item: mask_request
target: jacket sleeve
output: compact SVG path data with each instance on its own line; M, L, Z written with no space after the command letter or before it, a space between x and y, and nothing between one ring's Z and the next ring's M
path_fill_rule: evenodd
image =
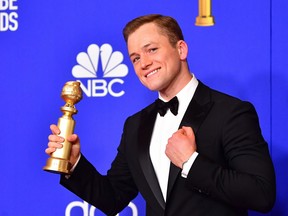
M253 106L247 102L239 102L229 110L222 112L226 112L223 122L219 124L221 134L217 137L218 141L210 140L210 142L218 142L225 159L225 163L219 163L199 148L199 154L191 168L188 174L187 181L187 185L190 189L195 190L213 198L222 201L238 208L249 209L262 212L269 212L274 205L276 193L275 178L274 168L269 153L267 144L262 136L257 114Z
M137 196L138 190L134 182L127 164L125 157L124 152L121 151L121 146L118 149L118 153L112 164L112 166L106 175L101 175L89 161L82 155L80 160L72 174L68 179L63 175L61 176L60 183L69 190L81 198L102 211L108 215L115 215L124 209L129 203L132 200ZM124 145L123 138L122 140L122 145Z

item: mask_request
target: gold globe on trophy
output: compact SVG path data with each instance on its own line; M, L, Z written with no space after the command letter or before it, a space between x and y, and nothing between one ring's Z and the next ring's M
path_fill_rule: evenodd
M63 137L66 140L61 144L63 144L63 148L57 150L51 154L51 157L47 159L46 165L43 169L46 171L54 173L70 174L71 164L69 161L71 149L71 143L67 141L67 137L74 133L75 122L72 116L77 113L77 111L74 105L78 103L82 98L82 91L80 86L80 82L74 81L69 81L65 83L65 84L62 90L61 97L66 103L61 109L63 116L58 119L58 126L61 132L59 136Z

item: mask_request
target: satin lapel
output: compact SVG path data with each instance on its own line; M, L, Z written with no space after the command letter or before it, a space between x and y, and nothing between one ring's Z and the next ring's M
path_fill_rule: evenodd
M149 111L143 111L143 113L141 119L141 125L138 133L139 135L139 161L147 181L154 195L162 208L165 209L165 202L158 182L150 156L149 150L151 138L157 113L156 109L151 108L153 109Z
M205 86L199 81L199 84L197 88L193 98L190 103L182 120L179 127L180 128L183 126L190 126L193 130L196 137L197 135L197 131L207 115L213 104L214 103L210 101L210 92L209 88ZM171 163L170 167L169 178L167 196L168 198L170 194L177 177L181 169L177 167L173 164Z

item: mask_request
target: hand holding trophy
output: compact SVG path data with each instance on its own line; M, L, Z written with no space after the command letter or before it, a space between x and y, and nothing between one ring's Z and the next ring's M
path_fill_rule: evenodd
M71 164L69 161L71 149L71 142L67 141L67 137L73 134L74 130L75 122L71 115L78 113L74 105L79 102L82 98L82 91L80 87L80 83L76 81L68 81L64 86L62 90L61 97L67 103L60 109L63 113L62 117L58 119L58 127L62 133L58 134L66 140L62 143L63 147L59 149L52 153L50 158L47 159L46 165L43 169L50 172L55 173L70 174Z

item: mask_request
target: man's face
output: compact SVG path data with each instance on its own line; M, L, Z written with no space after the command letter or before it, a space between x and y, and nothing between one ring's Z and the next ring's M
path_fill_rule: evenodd
M175 84L180 74L181 68L181 59L180 50L177 43L175 47L170 44L167 36L160 32L158 27L153 23L147 23L140 27L128 37L127 45L128 47L128 52L136 73L136 74L143 85L147 87L148 89L162 92L169 91Z

